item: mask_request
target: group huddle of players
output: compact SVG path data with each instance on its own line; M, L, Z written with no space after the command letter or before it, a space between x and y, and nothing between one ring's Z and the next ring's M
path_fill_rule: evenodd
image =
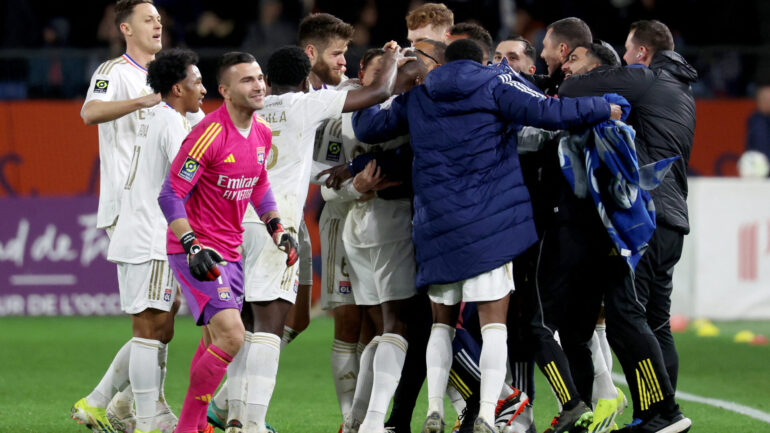
M331 366L342 418L341 432L408 432L419 389L427 379L428 408L422 432L534 432L534 364L542 369L560 405L549 432L609 432L628 402L609 377L614 349L631 387L635 421L622 432L683 432L691 426L674 401L676 367L662 326L653 328L644 305L656 290L636 288L634 266L669 277L673 265L655 256L638 264L628 258L654 248L680 254L682 246L647 237L641 250L628 251L611 240L602 216L588 199L576 197L559 170L560 131L579 131L601 124L614 128L623 119L636 129L640 160L649 159L641 148L644 122L651 116L694 116L688 82L674 67L696 74L674 51L669 29L655 20L635 23L626 42L625 67L609 45L594 42L587 24L573 17L549 25L541 55L548 65L548 75L535 75L535 50L527 39L512 37L492 48L492 39L480 25L454 23L453 13L442 4L426 3L406 16L411 46L403 49L393 42L364 53L357 78L346 78L345 54L354 27L329 14L311 14L300 23L297 46L278 48L262 66L249 53L231 52L221 57L216 78L223 105L207 115L199 109L206 93L193 51L176 49L161 51L161 18L150 0L119 0L115 20L126 40L126 54L102 64L94 73L81 114L86 124L98 124L101 177L97 225L110 235L109 260L117 263L122 310L132 315L133 337L119 350L99 384L72 408L72 418L96 432L211 432L215 426L229 433L275 431L266 421L282 348L308 326L312 280L311 246L303 210L310 183L320 184L325 203L320 217L322 305L335 319ZM203 335L190 367L190 385L178 419L163 396L168 346L182 292ZM646 109L658 83L677 87L676 100L662 103L673 115ZM448 419L443 410L446 395L460 416ZM592 183L602 182L602 174L590 172ZM685 167L690 148L679 154Z

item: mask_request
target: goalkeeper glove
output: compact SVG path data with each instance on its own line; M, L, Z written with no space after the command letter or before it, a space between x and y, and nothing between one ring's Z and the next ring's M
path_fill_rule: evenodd
M215 281L220 275L220 271L217 264L226 265L227 263L217 251L208 247L202 247L195 236L194 232L190 231L181 236L180 241L187 255L189 269L194 278L200 281Z
M288 255L286 262L287 266L292 266L298 261L298 254L297 250L298 246L296 241L290 234L286 233L282 224L279 218L272 218L266 225L268 231L277 247Z

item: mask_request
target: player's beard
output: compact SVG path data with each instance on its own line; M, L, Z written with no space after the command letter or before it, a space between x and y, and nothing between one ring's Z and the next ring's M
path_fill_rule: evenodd
M341 74L336 73L327 63L321 60L313 67L312 72L316 74L320 78L322 82L328 85L332 85L336 86L341 82L342 78Z

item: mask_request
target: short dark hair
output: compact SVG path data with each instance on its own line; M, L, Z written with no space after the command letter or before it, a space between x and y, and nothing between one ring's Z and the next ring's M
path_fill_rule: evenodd
M126 22L133 12L135 6L145 3L153 5L153 0L118 0L116 4L114 9L115 15L115 23L119 30L120 26L123 22Z
M446 44L442 42L429 39L424 39L418 42L421 43L427 43L433 47L430 53L426 53L433 57L433 59L436 63L441 64L445 63L445 53L447 46Z
M447 48L445 54L445 61L450 62L457 60L472 60L479 63L483 60L483 55L482 50L477 43L469 39L461 39L451 43Z
M266 67L266 73L272 87L273 86L299 86L305 78L307 78L311 68L309 59L301 48L294 46L286 46L277 50L269 57Z
M533 63L537 62L537 56L535 48L529 40L519 35L514 34L500 42L509 41L516 41L524 43L524 54L531 59Z
M187 66L198 64L199 58L197 54L189 50L175 48L173 49L162 51L148 64L147 71L147 82L155 93L160 93L165 98L170 92L172 87L177 83L185 79L187 75Z
M601 65L612 66L620 66L615 54L608 48L600 43L590 43L592 44L580 45L578 46L586 48L588 55L596 59Z
M484 51L486 51L488 57L491 57L494 51L493 40L489 32L484 28L478 24L467 22L455 24L450 30L450 35L467 35L468 39L472 40L480 45Z
M653 52L669 50L674 50L674 44L673 37L668 27L658 20L640 20L631 24L630 31L634 32L632 39L637 45L644 46Z
M222 77L227 69L234 65L244 63L251 63L256 62L255 57L248 53L242 52L229 52L222 55L218 62L217 73L217 82L222 85Z
M354 31L353 26L330 14L324 13L319 13L306 16L300 23L298 33L298 41L300 46L303 50L308 44L313 45L321 51L325 49L328 44L330 39L335 37L343 39L347 41L352 38Z
M371 61L375 58L379 56L384 55L385 53L384 49L380 48L371 48L365 51L360 61L361 69L366 69Z
M569 17L551 23L546 30L551 30L554 38L557 43L566 43L571 50L582 44L590 44L593 39L591 31L587 24L581 19L574 17Z

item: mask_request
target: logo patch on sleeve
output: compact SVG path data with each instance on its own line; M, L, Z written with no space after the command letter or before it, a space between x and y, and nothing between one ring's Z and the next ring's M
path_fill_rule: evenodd
M339 162L341 152L342 148L342 144L339 142L330 141L328 144L326 160L330 161Z
M95 93L106 93L108 88L109 82L109 80L105 80L101 79L103 80L96 80L95 85L93 91Z
M265 158L265 147L261 146L259 147L257 147L257 155L258 163L260 164L264 164Z
M192 158L188 156L187 158L178 174L178 176L190 182L192 181L196 173L199 166L199 163Z

